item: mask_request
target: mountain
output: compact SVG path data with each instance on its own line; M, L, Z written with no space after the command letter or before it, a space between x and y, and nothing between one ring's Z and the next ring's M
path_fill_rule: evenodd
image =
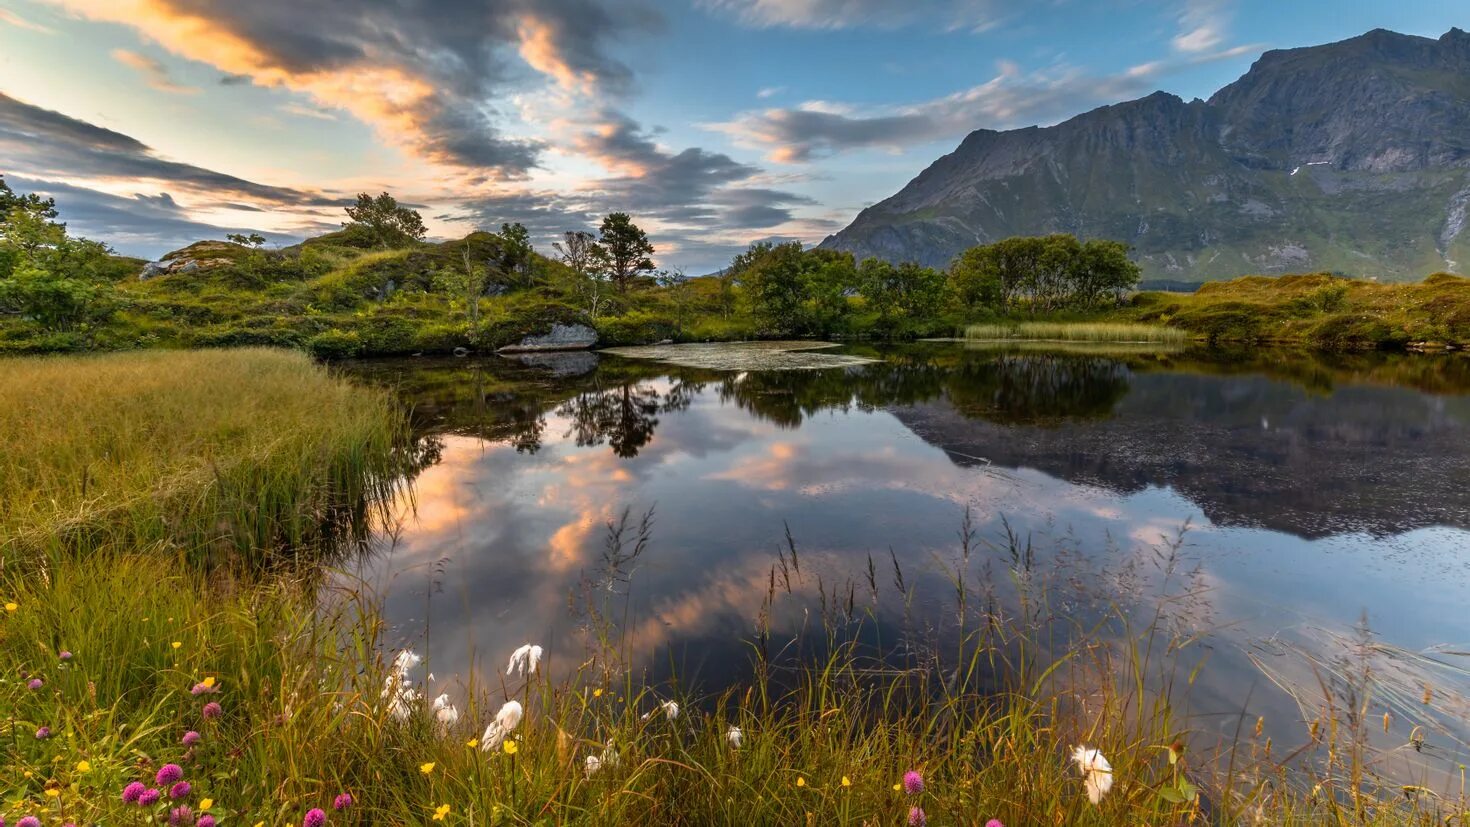
M1265 52L1245 75L1202 102L1162 93L1090 111L1052 127L975 131L893 196L862 211L850 225L820 245L868 256L940 266L969 246L1012 236L1064 232L1125 241L1131 245L1147 279L1200 281L1249 273L1328 271L1393 280L1416 279L1434 271L1470 267L1470 34L1455 28L1436 40L1378 30L1339 43Z

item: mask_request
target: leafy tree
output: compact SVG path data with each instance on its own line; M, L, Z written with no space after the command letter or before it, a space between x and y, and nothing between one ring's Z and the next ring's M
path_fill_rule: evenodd
M513 283L523 286L530 286L533 280L534 248L531 243L528 230L520 222L501 225L499 252L496 263L499 270L511 279Z
M950 280L957 303L966 310L989 305L1003 310L1022 303L1033 312L1055 310L1067 305L1094 306L1109 296L1119 300L1123 292L1136 286L1140 275L1139 267L1128 258L1126 246L1116 241L1094 240L1083 244L1069 234L1055 234L1041 237L1015 237L969 249L956 258L950 269Z
M1126 245L1116 241L1098 239L1086 242L1081 248L1074 264L1072 276L1073 294L1080 303L1090 306L1097 304L1105 297L1111 297L1114 302L1122 301L1123 294L1137 286L1141 277L1141 267L1129 259Z
M422 219L417 211L400 206L394 197L385 192L374 198L366 193L360 193L354 206L344 208L352 221L343 223L348 231L361 236L373 246L387 248L405 246L414 241L422 240L427 235Z
M649 257L655 251L645 232L631 221L627 214L618 212L608 215L601 224L599 245L604 254L607 273L619 290L625 292L638 275L654 270L654 265Z
M231 242L239 245L254 248L258 248L265 243L267 239L263 236L257 233L253 233L247 234L230 233L226 235L226 239Z
M954 259L950 267L950 280L955 300L961 309L972 311L982 308L993 308L1001 305L1003 295L1001 257L994 245L981 245L967 249Z
M564 233L564 242L554 242L553 246L563 262L574 274L574 291L584 303L583 311L591 319L595 320L601 315L608 301L607 290L606 253L593 235L584 231L569 231Z
M43 218L47 220L55 219L58 215L53 198L42 198L35 193L23 194L16 194L4 180L3 174L0 174L0 221L13 210L19 208L38 214Z
M896 266L880 260L871 258L863 261L858 270L859 291L873 308L877 310L881 321L890 324L899 318L926 319L936 314L942 302L945 288L945 276L938 271L911 262Z
M0 217L0 309L24 315L51 331L70 331L111 314L110 281L114 273L108 248L100 243L68 236L65 225L51 220L57 216L54 201L31 195L16 195L0 181L0 200L9 208Z
M806 288L802 276L802 246L799 241L776 245L757 245L748 250L744 261L737 260L739 277L750 300L755 317L771 332L781 334L795 333L800 325L802 305L806 297Z

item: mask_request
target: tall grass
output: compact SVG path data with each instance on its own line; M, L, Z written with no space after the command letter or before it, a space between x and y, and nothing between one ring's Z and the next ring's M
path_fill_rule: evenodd
M1183 344L1188 341L1188 332L1163 326L1123 323L1079 322L1022 322L1011 324L1002 323L969 325L965 330L965 338L976 340L1044 340L1098 342Z
M389 394L339 381L303 354L259 349L225 351L145 352L101 356L0 359L0 503L0 552L60 547L91 551L106 547L127 550L163 546L185 550L192 556L226 553L243 555L254 563L275 550L325 549L333 533L363 527L366 503L379 499L396 480L404 421Z

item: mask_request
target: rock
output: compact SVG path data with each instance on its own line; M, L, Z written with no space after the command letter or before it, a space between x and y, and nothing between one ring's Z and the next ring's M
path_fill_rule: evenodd
M596 344L598 336L595 330L585 325L579 324L563 325L554 323L549 333L538 336L527 336L518 343L500 348L497 353L511 353L545 351L578 350L590 348Z
M186 260L176 269L170 271L173 273L193 273L199 271L200 267L200 263L196 260Z
M454 348L453 355L457 357L466 357L469 353L468 349L462 346Z
M169 270L169 264L161 261L150 261L145 264L139 276L139 280L147 280L156 277L168 274Z

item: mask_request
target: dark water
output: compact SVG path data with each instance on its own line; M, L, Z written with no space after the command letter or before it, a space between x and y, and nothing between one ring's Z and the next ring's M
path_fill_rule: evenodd
M771 620L778 632L794 633L826 607L871 598L878 640L899 640L902 628L938 626L955 599L944 569L955 565L967 506L978 543L973 568L1006 570L1005 527L1037 548L1037 564L1105 603L1144 599L1159 582L1160 561L1175 540L1190 604L1170 622L1194 637L1209 662L1191 704L1207 718L1261 709L1283 718L1311 717L1276 686L1315 686L1303 651L1329 664L1364 614L1384 653L1384 708L1417 707L1424 682L1445 694L1459 691L1459 652L1470 639L1470 362L1459 356L1311 355L1280 352L1111 355L970 349L960 343L843 349L883 361L840 370L715 372L585 353L525 359L409 360L356 364L349 371L394 386L414 405L426 467L414 483L414 509L362 571L384 591L395 640L426 652L439 682L450 685L476 667L493 680L510 650L527 640L541 643L564 669L581 661L582 586L602 577L609 521L655 509L650 545L615 588L634 664L658 679L673 667L708 690L742 679L788 527L803 569ZM869 595L869 557L890 594L897 560L912 596L906 601Z

